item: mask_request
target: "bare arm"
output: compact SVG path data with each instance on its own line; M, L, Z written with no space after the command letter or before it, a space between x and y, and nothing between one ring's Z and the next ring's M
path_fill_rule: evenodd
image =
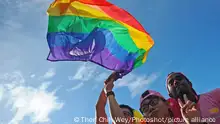
M109 95L108 98L110 113L111 116L114 123L117 124L125 124L125 122L119 122L123 119L121 118L124 118L124 114L123 114L119 105L117 102L117 101L114 96L115 95ZM114 86L114 82L117 78L117 73L115 72L111 74L105 82L104 85L105 83L105 94L109 93L110 91L111 93Z
M108 119L105 111L105 107L106 105L107 99L105 95L104 91L103 89L96 104L96 124L108 124Z
M114 123L117 124L123 124L126 122L120 122L124 116L123 112L121 111L121 107L120 109L118 102L117 104L117 101L113 95L109 95L111 96L108 96L109 105L110 113Z

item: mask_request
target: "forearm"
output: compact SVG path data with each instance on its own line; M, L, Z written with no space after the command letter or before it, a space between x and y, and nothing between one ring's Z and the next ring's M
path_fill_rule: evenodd
M108 119L105 111L105 107L107 102L107 99L105 95L104 91L103 89L96 104L96 124L108 124Z
M108 124L108 119L105 111L105 107L101 107L97 106L99 107L96 106L96 124Z
M119 105L116 100L114 96L113 95L109 95L111 96L108 96L108 100L110 109L110 113L114 123L117 124L125 124L123 122L119 122L123 117L124 119L124 115L123 112L122 112L120 107L119 106Z

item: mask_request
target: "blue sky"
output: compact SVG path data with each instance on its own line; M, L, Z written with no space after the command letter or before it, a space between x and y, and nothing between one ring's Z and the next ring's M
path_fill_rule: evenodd
M33 123L40 124L74 124L73 117L94 117L95 111L95 103L103 86L103 82L111 72L91 63L73 62L59 62L53 63L45 60L49 51L46 40L47 26L47 18L46 11L49 5L53 1L49 0L6 0L0 2L0 39L0 66L0 111L1 109L0 123L5 124L29 124ZM220 47L220 24L219 8L220 2L217 0L208 1L202 0L185 0L181 1L171 0L167 1L155 0L127 0L124 4L124 1L110 0L115 4L127 10L137 18L151 35L155 41L155 45L150 52L147 62L141 67L135 70L130 74L115 83L114 89L118 102L128 104L137 109L139 108L139 97L141 93L147 89L157 90L168 98L165 86L165 81L167 74L173 71L180 71L187 75L193 83L194 87L198 93L204 93L220 86L215 82L220 75L219 57Z

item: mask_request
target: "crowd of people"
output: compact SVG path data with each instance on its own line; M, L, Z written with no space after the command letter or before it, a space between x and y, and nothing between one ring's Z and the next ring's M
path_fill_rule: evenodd
M116 81L118 77L116 72L113 72L107 79L104 83L104 87L100 95L96 105L96 124L108 124L108 121L101 121L100 117L101 118L105 118L105 120L108 120L105 110L106 105L108 101L108 103L111 119L114 124L220 124L220 87L213 90L203 94L197 94L195 90L193 89L193 85L191 81L183 74L178 72L173 72L168 75L166 81L167 92L168 92L170 98L167 99L160 94L159 92L151 90L146 90L140 97L140 105L139 110L135 109L128 105L124 104L119 104L116 99L113 91L114 85L114 81Z

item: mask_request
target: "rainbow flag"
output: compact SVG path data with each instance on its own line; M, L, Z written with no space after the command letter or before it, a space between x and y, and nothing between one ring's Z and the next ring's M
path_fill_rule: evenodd
M130 14L124 10L109 2L105 0L55 0L50 6L48 10L49 19L48 28L47 39L50 50L47 60L52 61L89 61L100 65L106 68L111 70L120 72L120 75L123 76L127 74L144 63L145 63L148 53L154 44L154 42L150 36L145 30L139 22Z

